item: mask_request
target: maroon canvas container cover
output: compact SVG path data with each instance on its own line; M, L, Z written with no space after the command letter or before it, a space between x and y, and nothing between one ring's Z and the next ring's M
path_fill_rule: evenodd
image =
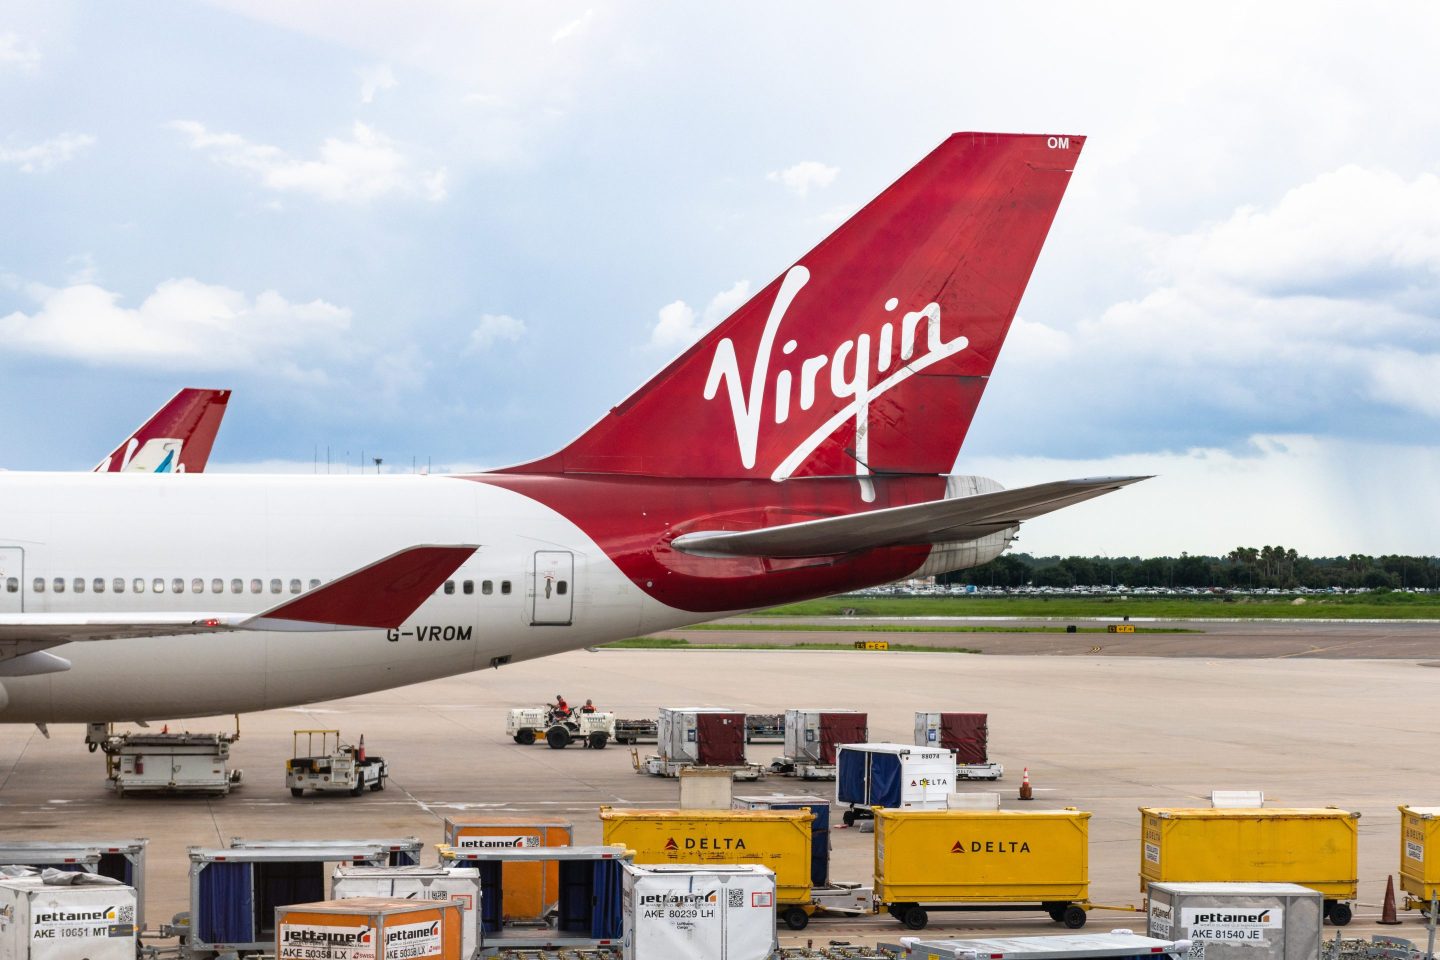
M984 713L941 713L940 747L956 751L957 764L983 764L988 762L987 748L988 734L988 715Z
M820 717L820 745L819 760L821 764L832 765L836 763L836 745L868 742L868 713L827 713L821 712Z
M699 765L726 766L743 765L745 761L745 718L743 713L697 713L696 717L697 751Z

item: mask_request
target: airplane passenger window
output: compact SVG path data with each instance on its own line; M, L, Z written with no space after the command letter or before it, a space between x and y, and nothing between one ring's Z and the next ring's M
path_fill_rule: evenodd
M152 591L155 593L165 593L165 583L163 579L158 577L153 579L152 584Z
M565 595L567 592L567 581L561 580L556 583L556 590L558 595Z
M273 594L280 594L282 587L280 579L270 579L270 592Z
M235 578L230 581L230 592L233 594L239 594L243 593L244 587L243 579Z
M46 582L44 578L40 577L36 577L33 582L33 591L36 593L44 593L46 588Z
M290 593L295 594L300 594L302 587L301 580L297 579L291 579L289 586Z
M471 580L467 580L463 582L463 593L466 595L472 595L474 592L474 582Z
M183 594L185 588L184 579L176 577L171 580L171 589L173 593L179 594Z
M97 593L101 593L105 592L106 584L104 578L97 577L93 579L92 586L92 592Z
M308 588L313 590L319 587L321 582L319 579L312 578L309 582Z
M6 588L8 593L15 593L19 592L19 579L15 577L8 577L6 583Z
M250 592L253 594L258 594L262 592L263 586L261 579L250 579Z
M77 577L74 580L74 593L84 593L86 588L85 578Z
M53 581L53 588L55 593L64 593L66 586L64 578L56 577Z
M126 582L124 578L120 577L115 577L112 586L114 593L124 593L126 589Z
M223 593L225 585L223 579L215 578L211 582L211 592L217 594Z
M446 581L443 588L444 595L453 595L455 592L455 581Z
M500 585L502 595L509 595L511 592L511 582L508 580L502 580Z
M482 594L487 595L493 594L493 581L489 580L484 580L482 583Z
M136 577L133 581L133 593L142 594L145 592L145 581L141 578Z
M193 578L191 584L191 593L203 593L205 587L203 578Z

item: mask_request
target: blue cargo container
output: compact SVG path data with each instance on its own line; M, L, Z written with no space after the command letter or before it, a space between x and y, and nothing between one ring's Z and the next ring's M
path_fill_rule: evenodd
M868 817L870 806L897 809L946 809L948 795L954 791L956 774L955 755L949 750L905 744L885 743L841 744L837 750L836 802L851 807L844 813L844 822L849 826L858 818Z
M765 794L732 797L732 809L782 810L807 810L813 814L812 829L812 847L811 882L814 887L823 887L829 884L829 857L830 801L825 798L808 795Z

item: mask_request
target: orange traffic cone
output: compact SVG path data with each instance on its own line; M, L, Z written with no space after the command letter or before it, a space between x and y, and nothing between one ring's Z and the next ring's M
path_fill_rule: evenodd
M363 734L362 734L359 741L357 752L357 758L359 762L365 762L366 758L366 754Z
M1387 884L1381 918L1378 923L1384 925L1398 925L1402 922L1398 919L1393 879L1393 875L1388 875Z
M1023 769L1022 781L1019 788L1019 800L1026 801L1033 800L1033 792L1029 776L1028 767Z

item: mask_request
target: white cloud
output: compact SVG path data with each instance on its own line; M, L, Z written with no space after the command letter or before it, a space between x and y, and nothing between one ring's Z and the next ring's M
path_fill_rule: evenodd
M187 136L191 148L208 153L216 162L255 174L263 185L272 190L305 193L327 201L361 203L392 195L419 197L433 202L445 199L447 174L443 167L428 170L418 169L416 163L396 142L357 120L353 127L351 139L327 138L321 146L319 159L304 160L293 157L277 146L254 143L234 133L213 133L196 121L176 121L169 125Z
M559 43L584 31L596 17L594 8L589 8L579 17L566 23L554 33L551 39L551 43Z
M780 183L791 193L801 198L806 198L812 189L818 190L830 186L836 179L840 171L838 167L829 166L817 161L803 161L781 171L773 171L767 174L767 180Z
M501 342L517 342L523 338L528 331L524 321L508 315L483 314L469 337L469 351L484 351Z
M385 62L375 67L361 71L361 102L365 104L373 103L378 93L382 91L393 89L398 86L398 81L390 65Z
M172 370L248 370L273 373L292 379L321 380L324 374L300 367L300 353L334 348L350 327L351 311L320 300L295 304L273 290L252 297L228 288L187 278L164 281L135 309L120 305L121 295L89 282L59 288L29 287L39 307L30 313L17 311L0 318L0 344L5 350L76 360L96 366L139 367Z
M75 134L67 133L38 143L26 146L0 146L0 164L12 164L22 173L46 172L58 165L73 159L76 155L92 146L96 141L94 137L86 134Z
M0 67L16 69L21 72L33 72L38 66L42 58L40 51L33 42L13 32L0 32Z
M714 295L700 316L684 300L677 300L664 306L658 311L657 322L651 332L650 345L672 349L686 347L727 317L747 301L750 295L750 283L745 280L738 280L729 288Z

